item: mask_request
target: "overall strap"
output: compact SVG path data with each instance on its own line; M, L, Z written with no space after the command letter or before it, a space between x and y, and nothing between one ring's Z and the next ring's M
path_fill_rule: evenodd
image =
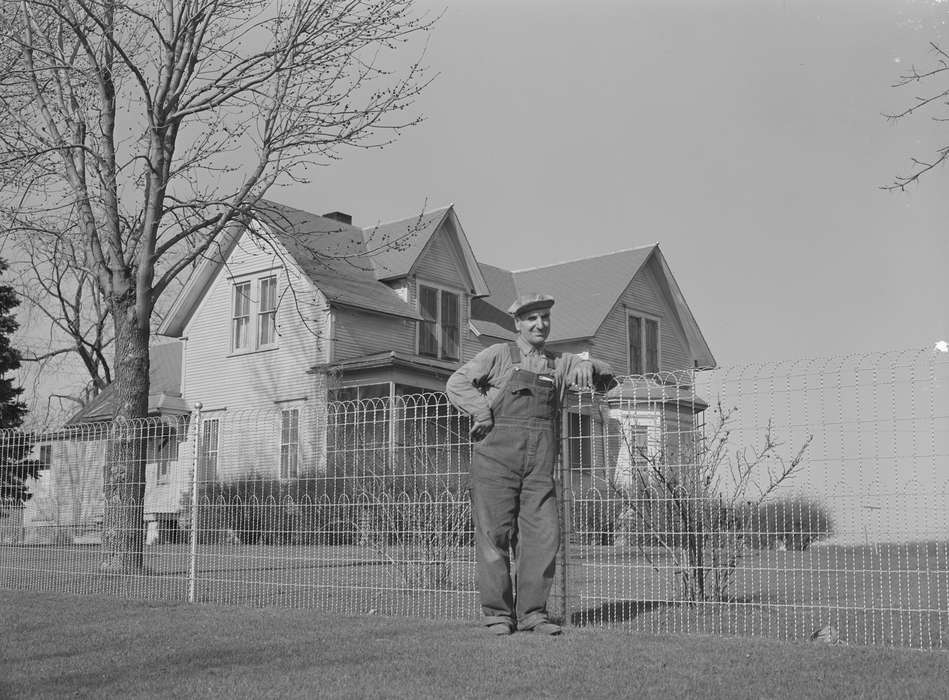
M555 368L555 358L552 353L545 352L546 363L547 365L547 370L552 373L554 372Z
M510 343L508 347L509 347L510 358L513 365L519 366L521 362L521 355L520 351L518 347L515 343Z

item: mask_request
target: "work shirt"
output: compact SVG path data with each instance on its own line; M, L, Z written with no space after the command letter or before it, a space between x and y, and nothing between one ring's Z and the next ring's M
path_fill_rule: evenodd
M487 420L492 417L492 407L497 403L498 395L512 374L514 367L508 343L499 343L486 348L452 374L447 383L446 389L450 402L477 421ZM592 362L596 375L612 374L612 370L607 363L595 360L584 360L571 353L553 353L544 349L537 349L518 335L514 340L521 353L520 368L538 374L549 374L554 378L558 398L563 396L566 380L581 362Z

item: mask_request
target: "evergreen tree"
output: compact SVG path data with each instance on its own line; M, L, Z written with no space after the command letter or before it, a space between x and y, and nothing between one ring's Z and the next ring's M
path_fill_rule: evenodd
M21 425L26 409L25 404L17 400L24 390L20 387L14 387L12 378L7 375L20 367L21 354L11 345L10 336L20 327L12 312L20 303L11 285L0 284L0 428L12 428ZM5 272L8 266L5 260L0 259L0 277Z
M27 477L35 477L39 466L38 462L27 458L32 448L32 443L26 434L11 429L19 427L26 412L26 405L19 399L23 389L14 385L10 374L20 367L20 353L11 345L10 336L19 328L13 312L20 302L11 286L0 284L0 502L12 500L21 503L30 497L25 484ZM0 258L0 277L9 266L4 260Z

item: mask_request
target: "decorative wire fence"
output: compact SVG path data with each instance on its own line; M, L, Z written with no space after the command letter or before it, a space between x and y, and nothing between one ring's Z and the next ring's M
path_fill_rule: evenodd
M761 635L791 640L820 636L850 643L946 649L949 639L949 354L913 351L622 378L603 391L570 394L563 410L558 478L564 538L550 610L569 625L612 625L632 630ZM240 604L309 607L342 614L387 614L475 620L479 614L468 478L472 452L467 423L439 393L320 404L299 403L271 411L205 411L126 424L82 425L40 434L12 431L0 434L0 461L4 476L0 505L0 587ZM137 488L103 490L103 473L127 469Z

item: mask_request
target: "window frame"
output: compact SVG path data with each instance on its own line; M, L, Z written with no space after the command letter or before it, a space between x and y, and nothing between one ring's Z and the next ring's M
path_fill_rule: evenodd
M147 448L147 461L156 464L156 484L163 485L170 483L170 466L172 462L178 463L179 455L179 438L177 428L172 427L166 430L162 430L149 437Z
M230 355L239 355L276 349L278 345L277 316L279 309L279 291L278 270L272 268L263 271L231 277L231 310ZM272 280L272 300L272 308L263 306L265 299L265 285ZM246 325L243 329L243 345L238 345L238 320L243 320ZM263 342L262 331L269 318L269 330L272 335L268 342ZM238 311L245 311L237 306L241 294L246 302L246 313L238 315ZM246 292L239 292L245 288Z
M257 349L264 349L276 346L277 283L277 274L261 276L257 281L258 293L256 321L257 320L256 336L257 342ZM272 283L271 299L265 299L265 283ZM265 342L262 336L264 328L268 328L270 335L269 341ZM272 301L272 306L264 308L265 301Z
M232 287L231 320L231 352L245 352L250 350L250 342L251 308L252 300L250 294L252 284L250 280L233 281ZM239 301L247 308L239 309ZM243 336L239 335L239 329L243 331ZM241 321L245 322L243 326L239 325ZM243 344L239 343L242 336ZM246 292L240 291L246 288Z
M455 363L463 358L463 336L462 329L464 314L465 292L459 289L423 280L416 280L416 309L421 316L423 309L422 305L423 289L434 291L436 295L436 311L434 320L424 319L416 323L416 341L415 345L417 354L421 356ZM447 327L445 321L445 299L446 295L454 296L456 302L455 307L457 314L456 322L451 328L456 331L455 346L453 355L446 354ZM425 331L430 323L434 329L435 353L423 352L422 343Z
M657 316L637 311L627 310L626 317L626 350L628 375L646 375L659 373L662 365L661 318ZM634 319L639 322L640 337L639 352L639 367L640 371L636 371L633 359L633 346L631 334ZM651 369L646 365L650 354L647 341L648 337L647 328L650 323L655 324L655 367Z
M220 452L221 420L218 416L213 418L203 418L201 422L201 440L197 466L199 471L198 475L199 483L212 483L218 481L220 462ZM209 438L212 434L214 438L212 450ZM209 465L213 465L213 470L209 469Z
M280 434L278 474L278 478L282 480L298 479L300 472L300 407L288 407L280 410Z

